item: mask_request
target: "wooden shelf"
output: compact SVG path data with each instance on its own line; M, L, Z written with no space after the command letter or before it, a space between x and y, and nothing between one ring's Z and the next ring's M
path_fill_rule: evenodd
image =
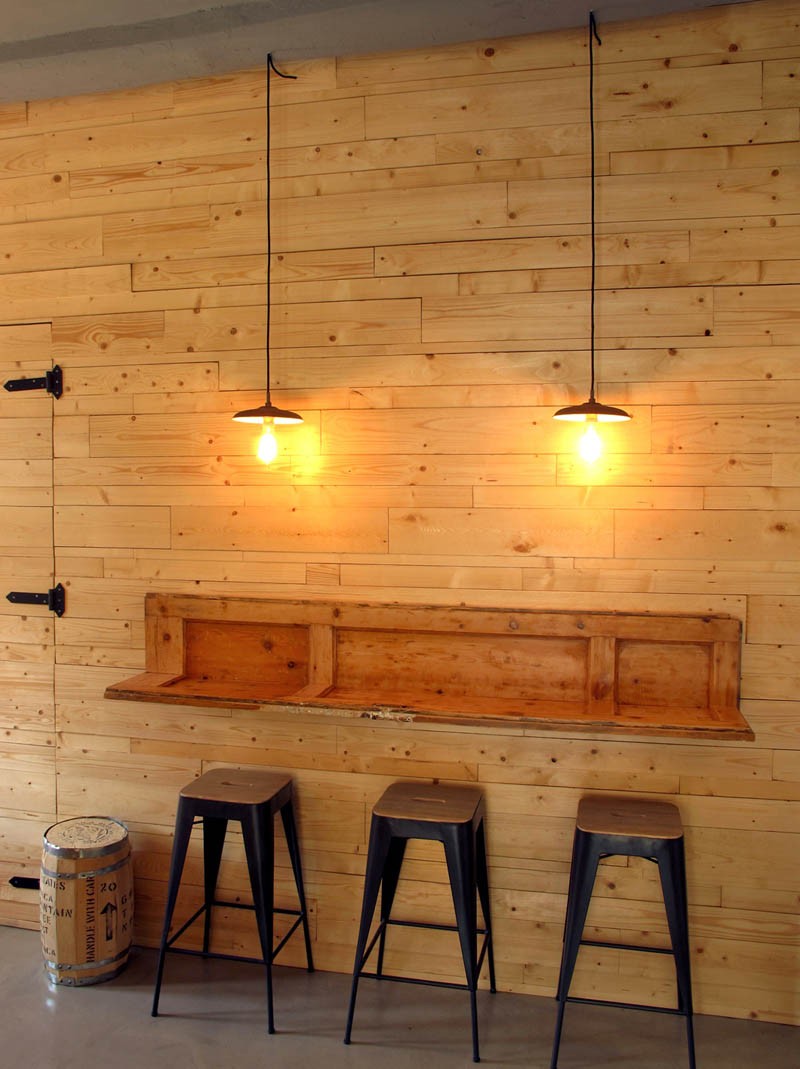
M145 597L147 672L108 687L107 698L242 708L295 707L332 714L411 721L422 720L485 724L510 723L541 729L751 740L754 734L738 708L741 623L728 616L543 611L150 594Z

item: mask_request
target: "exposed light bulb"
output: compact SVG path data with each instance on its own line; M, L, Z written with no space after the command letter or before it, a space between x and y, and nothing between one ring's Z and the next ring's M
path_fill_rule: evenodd
M257 455L260 461L266 465L270 464L275 460L278 454L278 443L273 432L273 426L271 422L265 422L263 425L263 430L258 442L257 451Z
M603 448L602 441L596 429L594 422L589 422L585 431L579 440L578 451L582 459L587 463L591 464L596 462L602 454Z

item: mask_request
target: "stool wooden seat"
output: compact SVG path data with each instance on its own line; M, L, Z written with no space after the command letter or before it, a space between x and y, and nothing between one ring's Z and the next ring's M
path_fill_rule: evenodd
M642 836L662 839L678 839L684 834L679 811L674 804L657 800L596 795L583 798L579 803L575 826L582 831L591 834L605 834L617 836Z
M671 803L657 800L597 795L584 797L579 803L574 837L562 955L557 993L558 1011L550 1069L557 1069L560 1041L566 1002L606 1005L681 1015L685 1017L690 1069L695 1069L695 1059L683 830L678 808ZM672 949L582 939L599 860L614 855L642 857L658 865ZM579 950L582 945L655 953L671 954L675 962L677 985L677 1008L667 1008L601 999L570 997L569 990Z
M491 992L496 992L491 926L483 796L478 788L470 786L399 782L388 788L373 807L360 924L356 949L351 992L344 1042L350 1043L358 982L361 977L468 990L470 997L474 1062L480 1061L479 1052L476 991L479 976L485 957L488 961ZM414 838L441 841L444 847L456 917L456 925L392 920L391 912L407 842ZM386 930L391 925L453 931L458 932L466 977L466 983L454 983L386 974L383 970ZM368 940L379 892L381 896L380 921L372 940ZM366 972L366 962L377 943L378 949L376 972ZM480 899L483 927L477 925L477 898ZM483 936L481 951L477 950L478 934Z
M205 773L184 787L179 795L163 925L151 1015L157 1016L166 954L170 952L263 963L266 969L268 1020L268 1032L274 1033L271 963L297 928L303 926L308 971L314 971L298 841L294 817L292 776L282 772L228 768L216 768ZM262 954L260 959L210 952L212 909L219 906L253 910L256 917ZM228 820L240 821L253 899L253 904L220 901L215 896ZM196 820L203 826L204 904L170 937L170 930L191 833ZM299 902L297 910L274 907L274 817L280 811ZM204 919L203 950L199 951L177 947L172 944L202 915ZM277 946L273 948L274 913L294 916L295 920Z

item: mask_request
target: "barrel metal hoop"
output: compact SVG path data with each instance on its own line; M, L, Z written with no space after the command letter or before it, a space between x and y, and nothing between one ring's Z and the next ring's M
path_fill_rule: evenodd
M112 971L99 975L90 975L80 976L73 974L56 975L52 970L45 969L46 974L52 982L67 987L78 987L94 985L111 980L120 975L126 967L127 962L121 961Z
M41 873L46 876L59 880L87 879L105 875L118 870L127 864L131 853L129 853L113 864L102 868L97 868L90 871L79 873L66 873L48 869L42 864Z
M115 955L104 959L91 962L76 964L70 964L55 962L45 958L45 966L52 969L73 972L85 971L102 967L118 961L129 954L129 948L126 948Z

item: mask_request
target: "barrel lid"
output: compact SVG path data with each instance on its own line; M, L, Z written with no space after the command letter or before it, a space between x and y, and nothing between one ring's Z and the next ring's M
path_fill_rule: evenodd
M101 816L83 816L68 819L52 825L45 832L43 837L45 848L50 852L67 857L71 855L84 857L103 852L126 839L127 829L124 824L112 818Z

